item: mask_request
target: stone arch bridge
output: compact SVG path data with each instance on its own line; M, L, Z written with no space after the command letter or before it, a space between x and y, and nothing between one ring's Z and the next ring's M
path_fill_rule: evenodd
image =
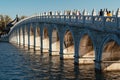
M118 10L116 15L115 15L111 17L94 15L77 15L69 14L71 15L63 14L57 14L57 13L52 15L48 14L45 15L43 14L31 16L20 21L12 27L8 35L4 36L4 34L1 39L5 39L7 37L9 42L11 43L15 43L19 45L23 45L23 46L28 48L29 49L39 50L42 52L49 52L50 55L59 55L60 57L60 59L66 59L70 58L74 59L74 63L77 64L82 64L86 63L87 64L94 63L95 65L95 69L97 70L101 70L101 63L106 61L109 62L116 63L113 61L115 61L119 62L120 58L119 53L120 55L120 20L119 15L118 17L120 11Z

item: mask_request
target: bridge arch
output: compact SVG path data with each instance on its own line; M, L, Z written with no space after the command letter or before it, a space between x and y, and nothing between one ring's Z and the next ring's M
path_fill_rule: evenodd
M42 45L43 52L48 52L49 50L49 37L48 33L49 29L47 25L44 25L43 28L42 40L43 44L42 42L43 46Z
M30 27L30 31L29 36L30 34L29 38L30 36L30 48L32 48L33 50L34 46L34 24L32 22L29 27Z
M25 47L28 46L28 26L26 24L24 27L24 38L25 42L24 40L24 45Z
M117 52L120 49L120 42L119 42L119 38L116 35L112 35L110 34L110 35L108 35L103 39L103 41L101 42L100 49L101 50L101 54L98 55L98 56L100 60L110 60L110 58L112 57L111 55L113 55L113 57L116 57L117 58L118 56L115 56L115 54L117 54ZM113 51L115 52L113 53ZM116 47L116 50L115 50ZM108 56L108 55L110 55ZM107 54L108 53L108 54ZM120 58L120 57L119 58ZM112 59L111 60L112 60Z
M23 45L23 28L22 30L23 26L22 26L18 29L20 29L19 35L20 33L19 37L20 35L20 45Z
M36 42L35 40L36 44L35 42L36 50L40 50L41 44L41 39L40 28L39 23L36 23L35 33L34 37L35 35L35 37Z
M63 41L63 52L66 57L66 55L69 56L69 58L74 58L75 49L74 42L74 37L73 32L69 26L67 26L65 30L64 28L64 31L63 36L64 34Z
M52 29L52 37L51 35L52 39L52 45L51 43L52 49L52 54L55 54L53 53L58 54L59 54L60 50L60 41L59 37L60 39L59 34L57 27L53 26L55 27Z
M95 60L95 53L96 47L93 35L91 35L93 34L88 31L90 30L85 30L81 32L79 42L79 51L80 63L83 63L84 59L85 60L87 61L85 62L89 64L94 62L92 61ZM87 58L87 59L86 60L86 58Z
M14 30L11 35L9 39L9 42L15 43L19 44L17 43L18 39L18 32L17 31L19 30Z

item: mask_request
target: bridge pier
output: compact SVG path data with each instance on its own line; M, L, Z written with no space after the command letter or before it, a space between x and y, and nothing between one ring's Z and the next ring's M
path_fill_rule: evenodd
M75 48L74 60L74 64L77 65L79 64L79 46L78 42L79 44L79 40L78 38L77 40L78 36L74 36L76 37L75 40L75 45L74 43L75 47L74 50Z
M60 60L63 60L64 59L63 52L63 44L61 40L60 42L60 54L59 52L60 56Z
M41 41L40 42L41 46L40 49L42 54L43 52L43 31L44 30L40 29L40 37L41 35L40 39Z
M60 35L60 54L59 52L60 56L60 60L63 60L64 59L63 52L63 44L64 40L63 35Z
M33 47L35 52L36 48L36 25L34 23L33 25L34 29L33 27L34 39L34 44L33 45L35 46Z
M101 61L94 60L95 64L95 72L101 72L102 71L101 62Z
M95 72L101 72L102 70L101 63L100 54L102 54L101 49L102 48L96 48L95 51L95 58L94 62L95 66Z
M51 36L53 35L49 34L49 54L51 57L52 53L52 37Z
M24 29L25 24L22 28L22 32L23 38L23 47L25 47L25 27Z

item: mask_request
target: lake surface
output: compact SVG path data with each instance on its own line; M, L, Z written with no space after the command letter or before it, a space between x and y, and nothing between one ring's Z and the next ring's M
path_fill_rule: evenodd
M94 66L95 65L80 65L76 66L72 63L75 61L71 60L61 60L60 61L59 56L49 56L49 53L40 53L40 51L37 51L35 52L32 50L29 51L15 46L9 43L6 43L0 42L0 80L120 80L120 72L109 72L99 73L95 73Z

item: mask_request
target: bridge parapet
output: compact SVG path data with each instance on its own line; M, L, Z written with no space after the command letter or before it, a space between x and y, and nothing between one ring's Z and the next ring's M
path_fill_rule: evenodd
M96 15L96 12L93 8L92 15L88 15L85 9L83 12L83 15L78 14L81 12L77 11L75 16L75 13L74 15L72 11L70 11L69 15L65 10L63 14L61 11L53 13L53 12L44 13L36 14L32 16L26 18L20 21L15 25L14 26L13 28L17 26L19 26L23 24L25 24L37 22L52 23L58 24L62 24L71 25L80 26L80 24L88 26L89 24L89 28L91 28L99 30L103 30L104 28L108 28L109 31L109 29L118 30L120 27L120 9L117 10L116 15L112 16L113 17L106 16L102 16Z

